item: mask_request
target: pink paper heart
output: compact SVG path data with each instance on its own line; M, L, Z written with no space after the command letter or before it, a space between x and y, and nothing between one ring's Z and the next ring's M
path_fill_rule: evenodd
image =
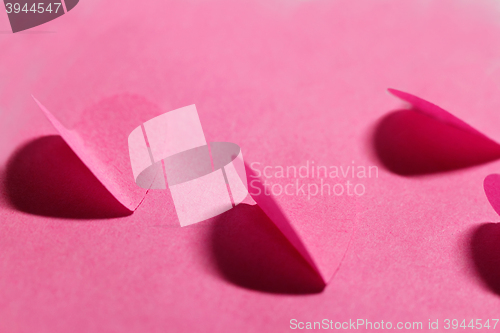
M498 145L498 143L460 119L436 105L411 94L393 89L388 89L389 92L395 96L409 103L413 106L415 111L419 112L435 119L436 120L461 130L478 136ZM484 180L483 185L485 193L493 209L500 215L500 174L489 174Z
M251 193L258 205L317 273L326 284L330 280L344 258L354 230L354 220L358 204L357 197L332 195L321 197L332 201L331 206L319 204L316 196L309 200L301 195L285 197L290 201L280 202L278 198L264 195L273 189L262 182L253 182L253 189L259 187L260 193ZM127 113L126 103L119 104L121 114L118 119L99 123L99 116L109 117L111 113L97 112L105 108L115 110L108 104L117 105L110 102L98 106L95 113L89 112L86 117L88 121L71 129L66 128L52 113L33 97L40 108L69 146L107 190L125 207L131 211L135 210L146 196L148 189L138 187L134 182L128 154L127 136L139 123L134 117L141 117L146 120L152 118L149 113L162 113L151 105L146 105L146 109L139 112L141 101L134 99L134 107L127 117L122 116ZM292 210L293 205L310 205L308 214L300 220ZM333 206L336 213L333 218L324 218L325 212ZM289 184L286 178L275 178L276 183L282 182L282 188ZM258 176L248 169L249 181L256 181ZM295 178L290 181L304 182L299 188L307 188L305 181L301 178ZM174 204L165 193L165 205L170 206Z
M439 121L459 129L485 138L491 141L491 139L468 124L447 111L436 105L414 95L394 89L390 88L387 90L393 95L409 103L413 106L415 110L433 118Z
M491 205L496 212L500 215L500 174L489 174L484 180L483 184L485 193Z

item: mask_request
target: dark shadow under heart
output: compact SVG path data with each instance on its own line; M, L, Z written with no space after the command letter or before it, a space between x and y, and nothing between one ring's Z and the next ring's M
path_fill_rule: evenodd
M453 170L481 164L500 158L500 145L485 137L470 133L439 121L414 110L399 110L390 113L381 119L376 126L372 141L376 155L387 169L397 174L404 175L417 175L434 173Z
M500 295L500 223L484 223L475 228L472 232L470 239L470 254L477 273L488 288L498 295Z
M14 152L8 162L5 176L5 193L12 206L21 211L32 214L45 216L76 219L98 219L128 216L133 213L118 202L112 195L83 163L60 136L55 135L42 137L29 142Z
M283 294L312 294L321 292L325 286L324 282L261 209L257 206L241 204L212 220L213 230L211 236L211 245L217 267L225 279L239 286L258 291Z

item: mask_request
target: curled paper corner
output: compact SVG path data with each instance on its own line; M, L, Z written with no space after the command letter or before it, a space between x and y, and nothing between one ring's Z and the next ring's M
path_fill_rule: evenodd
M115 182L116 177L110 177L109 169L113 167L105 164L86 147L84 142L78 133L65 127L45 106L32 95L31 96L47 118L58 132L63 139L78 157L111 194L127 209L132 212L136 209L142 200L134 200L130 195ZM143 198L145 195L144 191Z
M477 130L462 120L436 105L414 95L394 89L390 88L389 87L388 92L413 106L415 111L422 113L432 118L466 132L480 137L492 143L498 147L499 143ZM483 188L488 200L495 211L500 215L500 174L491 174L486 176L483 182Z
M428 174L451 171L479 165L496 160L500 158L500 142L492 126L483 126L481 131L472 126L438 106L414 95L394 89L388 89L388 93L409 104L407 108L395 110L386 114L378 120L373 133L373 147L379 159L387 169L394 173L409 176Z
M408 103L413 106L414 110L431 117L439 121L469 133L477 135L491 141L495 142L490 138L454 115L438 106L421 98L411 94L398 90L392 88L388 88L387 91L394 96Z
M272 195L266 195L265 185L261 182L256 182L255 186L260 189L258 193L253 199L256 203L273 222L276 226L312 268L321 278L325 284L330 280L333 274L325 270L325 267L319 264L318 259L313 256L300 235L290 222L286 214L272 197ZM255 179L258 177L249 169L250 176Z
M238 145L226 142L212 142L207 145L195 105L192 105L165 113L154 118L135 128L128 136L128 146L133 178L142 194L140 200L134 199L130 189L122 185L129 182L123 175L119 180L113 173L113 165L106 163L89 149L77 131L68 129L39 101L32 95L33 99L67 144L113 196L130 211L135 211L145 197L148 189L165 189L169 187L181 227L202 221L218 215L241 203L255 205L255 202L248 193L245 168L242 152Z

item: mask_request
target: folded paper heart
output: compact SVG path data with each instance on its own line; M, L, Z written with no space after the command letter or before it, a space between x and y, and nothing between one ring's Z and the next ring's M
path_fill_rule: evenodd
M420 112L439 121L471 134L475 135L495 144L495 145L500 146L500 144L455 116L436 105L418 97L405 92L393 89L388 89L389 92L395 96L411 104L416 112ZM484 178L483 184L484 190L489 201L494 210L500 215L500 174L491 174Z
M134 106L125 122L118 114L115 122L86 121L77 125L77 129L68 129L36 99L32 97L68 145L104 186L118 201L131 211L137 209L149 189L165 189L168 185L181 226L188 225L221 213L242 202L253 205L257 203L260 207L322 279L325 283L329 281L343 258L353 233L352 219L342 216L333 223L324 223L315 217L323 212L317 209L310 213L312 220L322 222L309 230L300 224L271 196L266 195L267 191L261 182L257 183L261 190L253 197L247 194L245 166L240 148L236 144L223 142L206 143L196 109L193 105L155 116L132 129L128 129L135 115L144 116L158 111L153 105L133 99ZM102 114L105 103L91 110L93 120ZM346 200L336 196L339 206L346 205ZM128 131L128 145L124 134ZM116 125L117 121L122 121L122 126ZM259 179L251 173L250 178ZM143 112L136 112L143 107Z
M413 106L415 111L420 112L437 120L446 124L457 128L464 131L477 135L491 141L489 137L474 128L462 120L436 105L414 95L394 89L389 88L388 91L395 96L409 103Z
M101 182L119 202L132 211L136 209L150 188L170 188L174 205L181 225L187 225L229 209L240 200L247 191L245 170L241 151L237 145L229 143L206 143L196 110L193 106L162 114L152 105L133 98L133 108L129 110L127 122L117 113L108 114L105 122L97 121L102 113L102 108L107 108L110 102L122 106L127 104L119 97L91 109L93 121L85 121L75 130L66 129L45 107L35 100L62 137ZM323 221L323 212L328 206L318 206L316 201L305 201L299 197L291 196L280 198L264 195L266 186L259 182L261 188L258 195L251 194L259 206L276 225L300 253L319 274L325 282L329 281L341 262L353 233L353 222L359 202L348 197L321 197L326 203L334 203L337 216ZM489 140L486 136L463 121L437 106L413 95L391 89L392 94L412 104L415 110L446 124ZM307 203L313 208L303 218L288 210L294 205L303 205ZM213 183L216 194L213 198L197 190L210 188ZM202 207L209 209L190 210L198 199L207 200ZM123 123L118 130L111 120L110 115ZM134 122L133 117L146 117L150 113L149 120ZM287 179L274 179L285 187ZM201 176L203 185L195 183ZM104 136L108 145L102 145ZM191 193L197 194L190 198ZM128 148L129 154L124 153Z
M195 105L191 105L156 117L135 128L128 137L129 156L133 175L137 185L144 189L166 189L167 183L171 193L181 226L187 225L202 221L222 213L242 202L256 204L251 198L247 198L248 194L244 161L239 145L225 142L213 142L207 145ZM127 183L126 179L109 177L106 164L88 148L78 134L62 125L39 101L33 98L47 117L68 144L110 192L126 207L134 211L137 206L138 198L123 195L134 191L121 188ZM145 192L139 194L144 196Z

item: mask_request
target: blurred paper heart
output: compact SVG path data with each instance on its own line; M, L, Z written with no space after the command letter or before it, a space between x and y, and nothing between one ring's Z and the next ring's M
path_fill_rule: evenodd
M500 215L500 174L489 174L484 180L484 190L489 201L495 211Z

